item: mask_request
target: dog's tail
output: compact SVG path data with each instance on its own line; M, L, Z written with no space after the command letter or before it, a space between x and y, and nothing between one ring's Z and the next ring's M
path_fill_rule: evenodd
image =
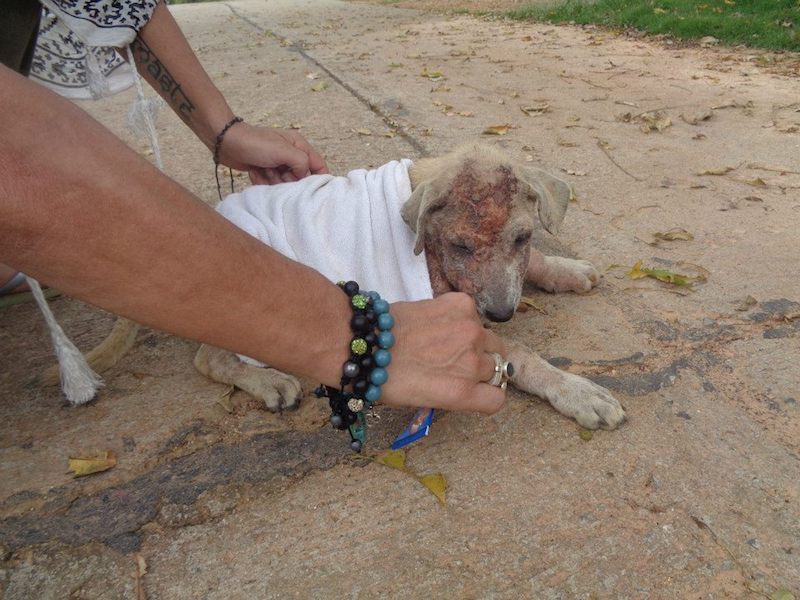
M95 372L100 373L112 367L130 350L134 343L139 330L139 324L123 317L118 317L109 335L97 346L85 355L89 365ZM60 372L57 364L45 370L38 378L38 382L43 385L57 385L60 381Z

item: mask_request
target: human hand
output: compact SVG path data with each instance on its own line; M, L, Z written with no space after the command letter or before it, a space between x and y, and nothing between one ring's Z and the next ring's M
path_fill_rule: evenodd
M294 131L253 126L243 122L231 127L224 136L220 151L220 163L236 170L247 171L253 184L272 184L299 180L307 175L329 173L325 161L301 135Z
M392 362L388 368L390 376L383 388L381 402L389 405L439 408L448 410L475 411L491 415L502 408L506 399L505 389L487 384L494 374L495 362L490 353L507 356L506 346L498 336L481 325L473 299L464 293L447 293L432 300L392 303L392 313L395 318L393 332L397 341L392 350Z

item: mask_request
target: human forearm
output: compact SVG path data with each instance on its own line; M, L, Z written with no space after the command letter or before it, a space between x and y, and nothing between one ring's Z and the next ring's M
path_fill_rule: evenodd
M233 112L200 63L164 2L160 2L156 7L150 20L141 30L131 46L139 72L162 97L176 114L186 123L209 149L213 149L216 135L233 116ZM128 54L121 50L126 60Z
M141 159L79 109L3 68L0 74L0 126L5 141L0 150L0 221L4 224L0 244L0 259L74 296L145 324L248 354L295 373L302 373L335 384L346 353L348 311L343 294L314 271L286 260L230 224Z

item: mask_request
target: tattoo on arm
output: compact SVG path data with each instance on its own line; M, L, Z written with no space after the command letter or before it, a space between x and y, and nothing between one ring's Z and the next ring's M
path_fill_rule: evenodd
M130 46L136 63L135 68L140 66L144 74L149 77L154 87L186 124L191 124L192 112L195 107L183 91L180 84L160 61L153 51L138 35Z

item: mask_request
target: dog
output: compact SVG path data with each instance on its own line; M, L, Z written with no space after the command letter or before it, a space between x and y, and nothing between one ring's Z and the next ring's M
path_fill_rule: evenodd
M422 268L427 275L426 289L433 297L453 290L471 294L482 320L500 322L511 319L520 301L525 280L549 292L587 292L599 282L599 272L587 261L542 255L531 243L537 217L546 230L555 235L563 219L573 191L569 184L537 168L511 160L502 150L484 145L469 145L440 157L408 162L408 198L402 198L397 213L387 215L405 229L406 237L395 234L409 248L378 248L375 254L393 252L410 254L397 260L413 269ZM560 370L523 345L512 342L507 358L515 365L511 383L519 389L548 401L557 411L589 429L613 429L625 420L624 409L608 390L583 377ZM297 378L222 350L202 344L193 361L198 371L215 381L237 387L264 401L265 407L273 411L296 408L302 390ZM293 203L291 183L254 191L265 194L264 199L255 198L255 212L269 206L269 188L278 189ZM310 186L321 186L344 179L316 175L320 180L307 179ZM375 205L386 206L391 214L397 207L369 197L369 209L376 213ZM237 223L259 238L263 227L259 222L251 227ZM367 289L376 289L385 296L384 289L370 281L359 281ZM229 197L218 209L225 215L231 202L242 201ZM347 278L347 274L335 275L306 262L330 278ZM330 259L335 247L322 251L323 260ZM391 301L420 299L395 297ZM282 231L271 235L283 239ZM368 260L363 254L355 260Z

